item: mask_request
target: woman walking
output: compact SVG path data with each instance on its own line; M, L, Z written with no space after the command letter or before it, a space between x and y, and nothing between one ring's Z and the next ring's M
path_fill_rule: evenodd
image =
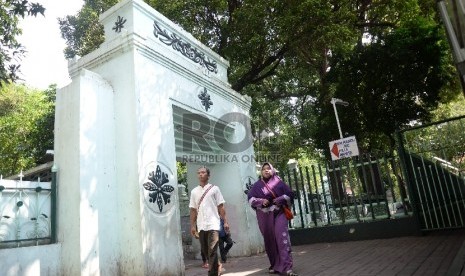
M289 187L278 177L275 170L270 163L264 163L261 169L261 179L255 183L248 193L248 200L251 206L256 212L258 224L259 228L264 239L265 249L270 262L269 274L278 273L290 276L298 276L292 271L293 263L291 252L291 247L288 229L288 221L284 213L284 208L290 207L293 200L293 194Z

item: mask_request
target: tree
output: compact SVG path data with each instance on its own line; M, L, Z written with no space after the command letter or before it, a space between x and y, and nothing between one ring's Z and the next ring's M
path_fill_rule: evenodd
M99 15L118 2L118 0L85 0L83 6L77 15L70 15L59 19L60 30L63 38L66 42L67 46L65 49L64 54L67 59L77 56L83 56L91 52L104 42L104 33L103 26L98 22Z
M447 43L441 26L433 21L423 18L417 17L391 32L380 35L375 41L358 47L348 56L336 56L329 77L334 84L334 96L350 103L350 108L340 107L344 115L340 117L341 124L350 135L356 135L360 147L366 152L377 150L385 151L395 149L394 131L415 121L428 122L432 119L432 111L436 109L439 103L448 101L451 97L459 92L454 71L451 67L451 61ZM321 117L330 119L321 120L319 128L319 140L323 142L333 140L337 137L334 116L328 102L325 108L321 108Z
M22 45L16 40L16 37L21 34L21 30L18 26L19 17L23 18L27 15L36 16L40 13L40 14L44 15L45 9L42 5L24 0L6 0L0 2L0 19L2 23L0 25L0 87L9 82L13 82L19 79L18 74L20 67L19 63L26 51Z
M259 84L266 79L270 79L283 64L295 62L292 51L302 43L306 43L310 41L342 41L350 33L346 26L352 18L347 1L335 1L335 5L323 0L313 1L297 1L261 0L253 1L221 0L209 1L206 7L205 2L188 0L168 1L146 0L147 3L192 34L203 43L230 61L229 79L232 84L232 88L241 93L247 94L252 92L244 90L248 85ZM69 16L60 21L62 35L67 41L66 57L71 57L88 53L97 47L104 40L102 31L93 32L96 28L98 15L118 1L112 0L103 0L91 1L87 0L79 13L75 16ZM276 98L288 97L294 91L278 91L281 93L270 96ZM273 91L259 91L265 94L274 92ZM250 96L263 96L259 94Z
M51 86L47 91L32 90L23 85L8 84L1 87L0 101L0 175L8 176L17 173L21 170L25 170L34 167L45 154L46 150L53 148L54 105L55 86Z
M381 46L391 34L411 21L423 17L430 21L437 21L434 1L400 0L389 1L353 0L332 1L324 0L258 0L254 1L220 0L207 1L185 0L172 1L146 0L147 3L192 34L203 43L230 61L228 76L234 90L253 98L252 115L252 128L261 130L264 120L262 111L271 110L272 119L265 128L276 136L267 138L268 144L255 133L260 150L277 151L287 157L298 153L297 148L311 148L304 152L312 152L314 147L325 150L335 124L329 100L343 87L343 81L335 75L340 74L356 74L357 67L349 62L359 56L359 65L363 64L361 57L377 58L377 51L381 54L389 49ZM62 26L62 33L68 42L67 56L86 54L96 48L103 40L103 33L98 31L96 35L90 35L98 15L117 1L113 0L86 0L83 8L76 17L68 17ZM376 128L375 117L364 114L354 114L347 120L362 120L350 129L350 133L365 133L360 137L367 151L391 143L388 131L393 129L392 125L384 126L382 132ZM443 91L441 96L429 94L428 105L423 105L424 111L410 114L410 120L423 119L434 106L434 101L443 100L449 90L438 87L449 82L428 83L435 78L427 78L426 82L412 83L408 90L417 93L425 87ZM398 56L395 52L406 50L391 44L390 53L382 54L383 61L377 65L395 67L397 60L389 59L389 55ZM444 59L440 69L418 72L417 78L423 73L440 74L439 70L446 70L448 60ZM380 92L386 85L382 82L376 82L377 87L371 87ZM433 42L444 46L445 36ZM399 31L393 39L405 39ZM372 42L372 46L363 43L368 37ZM408 44L416 41L405 41L403 46L409 48ZM397 123L403 124L406 120L397 118ZM431 62L431 58L427 57L426 63ZM428 35L427 31L417 35ZM431 45L432 50L438 45ZM409 111L410 106L403 106ZM353 110L358 112L363 108Z

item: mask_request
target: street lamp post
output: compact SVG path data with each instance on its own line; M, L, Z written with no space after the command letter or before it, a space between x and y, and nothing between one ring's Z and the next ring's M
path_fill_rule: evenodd
M336 104L340 104L344 106L348 106L349 104L349 103L336 98L332 98L331 101L331 105L332 103L335 114L337 124L340 136L340 139L343 139L343 135L342 133L340 124L337 111Z
M458 0L438 0L437 2L440 15L445 27L447 34L452 50L453 55L455 60L457 69L459 73L463 91L465 94L465 2Z

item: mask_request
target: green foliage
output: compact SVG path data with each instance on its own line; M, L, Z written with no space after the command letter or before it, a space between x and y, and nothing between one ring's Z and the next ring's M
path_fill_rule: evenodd
M339 97L351 103L349 108L339 108L344 133L356 136L363 151L384 151L392 149L394 141L392 135L396 128L414 121L427 121L431 119L431 112L441 102L448 102L458 92L447 43L435 11L436 5L435 1L398 0L388 1L268 0L245 1L225 0L200 1L196 0L179 0L175 1L145 0L148 4L192 34L203 43L230 61L228 77L233 89L253 98L252 111L252 125L257 155L277 154L281 160L279 166L284 166L286 158L296 158L303 153L310 158L319 158L322 152L327 152L328 142L339 138L333 110L329 103L331 97ZM103 32L97 21L98 15L118 1L114 0L87 0L81 11L75 16L69 16L60 21L62 34L67 42L66 57L82 56L97 48L103 40ZM265 138L260 136L263 131L273 135ZM362 43L368 38L371 44Z
M431 158L435 156L445 160L462 171L465 169L465 119L455 120L449 121L451 118L455 118L461 116L465 116L465 99L463 95L460 95L449 103L441 103L437 109L433 113L433 122L446 121L445 123L428 127L419 132L414 131L410 141L416 141L423 145L426 145L427 149L426 152L429 153ZM457 171L453 171L453 173L457 173Z
M187 195L188 191L187 172L187 168L186 163L176 161L177 174L178 184L181 184L185 186L184 191Z
M42 5L24 0L2 0L0 3L0 22L1 20L0 29L0 87L9 82L13 82L19 80L18 74L20 70L20 61L26 51L22 45L16 40L16 37L21 34L21 30L18 25L19 17L23 18L27 15L32 16L37 16L39 13L44 15L45 9Z
M187 186L187 168L186 164L178 161L176 162L177 172L177 176L178 182L179 184L183 184Z
M66 58L72 58L76 56L83 56L91 52L104 42L104 33L103 26L98 22L99 15L119 1L115 0L86 0L83 6L76 16L69 15L59 19L60 30L63 38L65 39L67 46L64 52Z
M45 154L47 149L53 149L54 104L53 101L55 93L56 87L52 86L46 91L31 90L22 85L7 84L1 88L0 99L0 174L4 176L8 176L30 168L34 167Z
M439 121L454 117L462 116L465 115L465 97L462 95L458 95L458 96L449 102L445 103L440 103L437 109L432 113L433 117L433 121Z
M441 27L432 21L418 17L385 34L368 44L359 46L349 56L335 56L333 67L328 78L330 82L334 83L334 97L342 99L350 103L349 107L339 107L341 125L345 136L356 135L359 146L363 152L384 151L394 150L394 133L396 129L408 125L413 121L428 122L432 119L432 111L443 101L450 98L450 94L457 95L459 89L446 89L457 86L456 76L452 67L447 43ZM319 147L327 147L327 141L338 139L337 131L332 106L327 102L321 104L321 119L317 136L321 142Z

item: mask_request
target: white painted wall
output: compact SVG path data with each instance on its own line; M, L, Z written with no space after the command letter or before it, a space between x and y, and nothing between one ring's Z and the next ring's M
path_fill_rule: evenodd
M113 89L107 82L98 75L87 70L83 69L79 77L74 79L71 85L57 93L56 125L55 134L55 160L58 170L57 180L58 186L58 242L62 242L63 252L62 261L63 275L74 275L82 273L86 275L113 274L117 272L118 261L120 253L119 247L113 245L120 235L118 227L114 227L118 217L116 176L115 171L115 127L113 107Z
M46 245L26 247L6 249L0 249L0 275L5 276L32 276L34 275L49 276L61 275L60 270L61 261L60 258L61 244L53 244L51 245Z

